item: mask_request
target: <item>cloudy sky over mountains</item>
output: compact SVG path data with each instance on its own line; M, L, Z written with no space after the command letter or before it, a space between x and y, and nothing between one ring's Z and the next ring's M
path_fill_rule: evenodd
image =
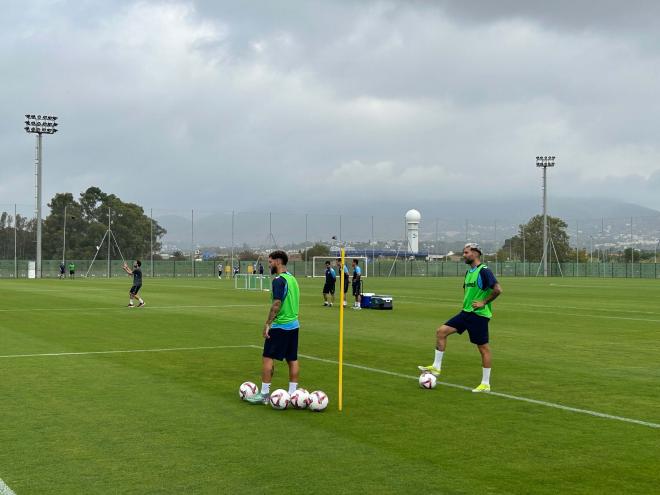
M609 197L660 209L660 97L660 4L652 2L491 2L245 1L39 1L4 2L0 25L0 109L0 204L31 204L33 196L33 138L22 131L24 112L59 114L62 132L44 139L44 198L62 191L78 192L93 184L146 207L219 210L261 208L285 202L287 210L314 210L335 200L349 212L356 197L377 206L392 196L424 200L459 200L469 198L478 183L479 198L528 198L540 195L540 175L533 164L536 154L556 154L557 166L551 173L552 193L569 197Z

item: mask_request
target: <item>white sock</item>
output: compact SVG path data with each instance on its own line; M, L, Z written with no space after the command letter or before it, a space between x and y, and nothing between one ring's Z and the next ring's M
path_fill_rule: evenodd
M291 395L297 390L297 386L298 386L297 382L289 382L289 386L288 391L289 395Z
M133 304L133 300L131 299L129 299L129 305L132 306Z
M264 395L269 394L270 388L271 383L263 383L262 381L261 390L261 394Z
M143 298L139 298L139 302L142 304L145 302L141 299Z
M482 368L482 382L480 383L484 384L489 385L490 376L491 368Z
M444 353L444 351L440 351L436 349L435 352L435 356L433 366L434 368L441 369L442 361Z

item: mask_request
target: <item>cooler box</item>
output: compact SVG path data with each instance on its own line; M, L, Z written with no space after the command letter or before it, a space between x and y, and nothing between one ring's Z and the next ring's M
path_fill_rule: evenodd
M364 308L371 308L371 303L372 299L375 294L373 293L363 293L361 299L361 307Z
M371 297L371 309L389 310L393 310L393 300L392 296L379 295L375 295Z

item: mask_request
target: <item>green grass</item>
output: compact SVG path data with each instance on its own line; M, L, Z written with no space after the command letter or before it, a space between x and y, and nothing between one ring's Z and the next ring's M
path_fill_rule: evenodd
M505 493L657 493L660 429L556 409L495 396L485 396L443 386L431 391L421 390L413 379L352 368L345 368L345 409L337 413L337 367L329 363L301 358L301 386L327 391L332 402L324 414L247 405L238 399L237 388L243 380L259 381L260 349L243 347L156 352L0 358L0 476L17 494L198 493ZM508 279L501 279L504 290L491 325L494 391L660 424L660 284L652 280ZM227 280L146 280L143 294L149 306L143 309L126 309L128 280L0 281L0 355L32 354L262 344L261 331L270 295L235 290ZM395 295L395 311L346 311L345 361L414 377L416 365L432 361L435 327L457 312L461 297L460 279L368 279L366 289ZM302 280L301 353L331 360L337 359L337 309L321 308L319 280ZM474 387L481 377L478 354L465 335L450 337L441 380ZM278 366L273 387L286 387L285 366Z

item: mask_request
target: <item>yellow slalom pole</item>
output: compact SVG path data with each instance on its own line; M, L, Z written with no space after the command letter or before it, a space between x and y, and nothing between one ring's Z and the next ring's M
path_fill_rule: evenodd
M345 276L344 272L345 256L344 248L341 248L341 265L339 268L341 274L340 277L340 289L339 322L339 349L338 364L339 368L338 373L338 410L341 412L343 408L343 341L344 319L344 280Z

